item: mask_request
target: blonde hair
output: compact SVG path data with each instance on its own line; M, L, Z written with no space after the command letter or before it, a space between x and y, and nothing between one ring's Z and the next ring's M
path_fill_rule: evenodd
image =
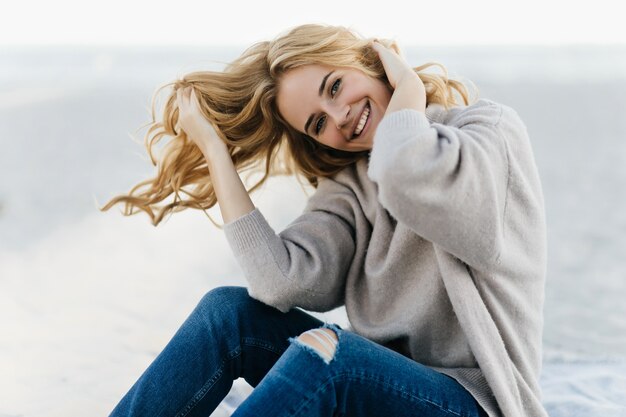
M296 175L305 179L312 187L317 187L318 177L329 177L367 155L367 151L361 152L347 152L327 147L289 126L279 113L276 101L281 76L291 69L308 64L319 64L356 69L383 81L389 86L382 63L370 45L371 38L364 38L344 27L308 24L296 27L271 41L255 43L222 71L201 71L189 73L181 79L164 85L155 92L152 103L152 120L144 140L152 164L158 167L156 177L137 183L128 194L114 197L99 210L105 211L118 203L124 203L124 215L135 215L137 209L148 214L156 227L166 215L188 208L205 210L214 206L217 201L205 158L197 146L177 127L178 115L176 90L191 85L196 92L203 115L212 122L226 144L234 165L238 171L262 172L262 176L247 192L255 191L272 175ZM464 83L448 78L446 67L436 62L430 62L414 68L424 84L428 103L437 103L449 108L459 104L453 92L458 92L464 105L470 105L468 91ZM172 89L166 101L161 121L155 119L155 97L163 89L171 85ZM170 138L163 148L160 159L154 157L154 148L165 137ZM443 71L443 75L420 72L430 66L439 66ZM400 52L395 42L383 39L376 40ZM162 206L157 205L173 194L175 200Z

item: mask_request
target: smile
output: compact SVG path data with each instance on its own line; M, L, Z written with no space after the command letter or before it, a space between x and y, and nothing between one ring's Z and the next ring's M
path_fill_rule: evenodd
M361 134L369 118L369 117L371 110L370 106L368 101L366 104L359 121L354 131L352 139L353 139Z

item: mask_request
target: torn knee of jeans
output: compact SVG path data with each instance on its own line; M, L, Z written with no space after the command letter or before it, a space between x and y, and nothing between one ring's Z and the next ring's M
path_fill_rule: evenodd
M307 350L311 350L316 354L321 357L326 364L329 364L335 354L338 341L338 337L334 331L328 328L316 328L303 333L298 338L294 340L305 347Z

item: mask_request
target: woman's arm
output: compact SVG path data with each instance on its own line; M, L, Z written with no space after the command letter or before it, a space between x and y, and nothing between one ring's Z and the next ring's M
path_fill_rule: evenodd
M191 89L182 89L177 93L180 110L179 123L190 139L199 147L206 159L224 222L224 231L235 256L247 279L251 296L284 312L296 306L315 311L328 311L343 304L345 278L355 252L353 225L354 220L353 211L356 198L349 189L331 181L321 181L315 194L310 198L303 214L279 234L275 233L259 210L255 208L233 164L226 145L197 108L197 99Z
M210 122L204 117L199 109L196 95L192 87L177 89L177 101L179 109L179 125L187 135L199 148L207 161L213 185L224 223L228 223L252 211L255 207L245 188L233 163L227 147Z
M225 144L221 142L207 146L203 153L207 161L211 177L212 184L214 188L224 223L229 223L253 211L255 207L232 161L231 157Z
M356 251L354 210L358 203L353 193L344 186L329 180L320 182L315 194L310 198L302 214L277 235L258 209L224 226L227 239L249 283L249 293L253 297L284 312L296 306L313 311L328 311L344 304L345 281Z
M395 112L385 117L378 127L371 154L368 175L378 186L379 200L392 216L412 229L419 235L436 244L466 263L475 267L486 266L498 258L504 238L504 214L508 186L509 170L505 131L500 125L504 106L484 100L458 111L449 124L430 123L423 113L406 109ZM516 134L526 134L521 130Z
M438 245L466 263L476 267L495 261L499 257L504 233L503 221L509 175L508 156L504 130L499 125L503 112L503 107L487 100L464 109L445 125L435 123L431 125L425 114L426 94L424 84L404 59L394 51L375 42L371 45L379 55L390 83L394 90L384 118L377 128L367 174L378 186L379 200L392 216L412 229L420 236ZM525 134L525 130L518 129L515 134Z

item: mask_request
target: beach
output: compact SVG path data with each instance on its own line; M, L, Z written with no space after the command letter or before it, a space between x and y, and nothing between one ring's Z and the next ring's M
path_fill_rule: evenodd
M235 48L162 48L156 49L65 47L7 49L0 53L0 348L0 417L40 417L106 415L155 357L205 293L218 285L247 285L221 230L214 227L203 212L186 210L154 228L146 215L123 217L117 207L103 214L96 207L154 174L137 129L149 121L150 100L156 88L192 70L218 67L242 51ZM552 415L626 416L626 382L626 306L623 302L626 286L626 47L519 47L411 48L406 57L414 64L437 59L447 66L450 75L471 79L484 97L514 108L527 125L543 186L548 226L548 257L544 333L544 402ZM276 177L251 198L278 232L299 215L313 189L300 185L295 178ZM344 310L314 315L347 326ZM216 206L207 213L222 223Z

